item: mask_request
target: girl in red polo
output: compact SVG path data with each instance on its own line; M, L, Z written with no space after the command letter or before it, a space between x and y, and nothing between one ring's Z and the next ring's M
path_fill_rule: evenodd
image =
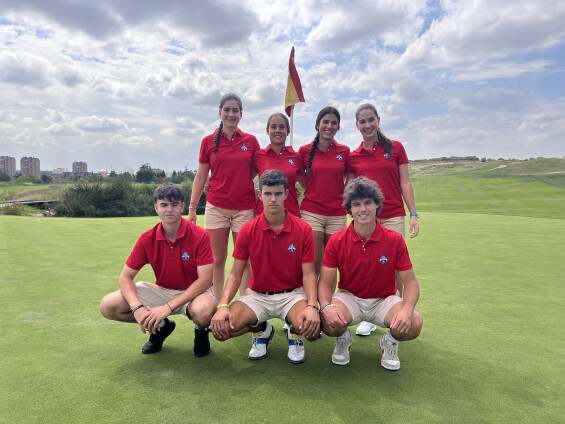
M324 249L330 236L346 227L347 221L347 211L342 207L345 177L346 173L346 165L350 150L347 146L337 143L334 138L340 126L340 115L337 109L333 107L326 107L319 112L315 125L317 133L313 143L300 147L299 153L304 162L306 171L306 187L303 200L301 204L301 218L311 225L313 230L315 246L315 265L317 274L319 275L323 258Z
M252 177L252 160L254 152L260 148L255 136L242 132L238 127L242 114L242 101L235 93L228 93L221 98L219 108L220 124L215 133L204 137L201 144L198 169L193 184L189 208L188 219L196 224L196 208L210 172L209 186L205 216L205 227L209 234L214 258L213 291L215 298L220 300L224 283L224 271L227 254L230 228L235 242L237 235L243 224L254 218L255 198ZM250 275L249 268L242 280L241 293L246 288Z

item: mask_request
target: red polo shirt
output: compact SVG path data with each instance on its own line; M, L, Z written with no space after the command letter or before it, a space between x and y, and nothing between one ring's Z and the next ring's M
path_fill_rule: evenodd
M210 164L211 174L209 181L210 187L206 199L209 203L217 207L236 210L254 209L256 201L253 182L251 178L252 160L254 152L260 148L259 144L255 136L243 132L238 129L233 135L230 141L222 130L219 142L218 149L219 154L215 154L214 139L215 133L207 136L202 140L198 163L205 163Z
M256 292L275 292L293 289L303 285L302 263L314 262L313 234L310 225L289 213L287 213L285 224L279 232L275 234L268 224L263 213L243 226L238 235L233 254L234 259L245 260L250 259L253 276L249 282L249 287Z
M182 218L181 224L176 239L173 243L165 237L161 223L146 231L140 236L126 262L127 266L135 270L140 270L145 264L149 263L153 269L156 279L156 284L162 287L179 290L186 290L198 277L197 267L214 263L209 236L207 231L195 225L186 219Z
M313 159L311 171L311 175L307 175L307 185L301 205L301 209L309 212L327 216L336 216L347 215L346 211L343 207L344 178L346 174L346 167L347 161L350 151L349 147L339 144L334 140L330 145L326 153L318 148ZM309 154L313 143L299 147L299 153L303 160L305 169L307 168Z
M366 299L373 298L385 298L396 293L397 289L395 281L395 271L405 271L412 267L405 241L400 234L384 227L378 223L374 232L364 245L354 228L354 223L352 222L348 227L331 236L325 249L323 262L323 266L330 268L338 268L340 277L338 285L340 289L349 291L358 297Z
M285 209L295 216L299 216L300 214L295 186L296 186L297 176L304 174L304 167L302 159L300 155L294 151L292 147L288 146L283 147L278 155L270 145L264 149L257 150L254 154L253 159L253 167L260 177L265 170L272 169L282 170L287 178L287 187L289 190L289 194L284 204ZM263 211L263 205L261 201L257 201L256 216L260 215Z
M347 172L355 174L357 176L364 176L376 182L380 187L385 198L383 208L378 217L384 219L406 215L400 185L399 166L409 162L404 148L400 142L391 139L393 146L392 151L392 155L387 154L385 150L380 143L375 143L372 151L365 149L362 144L349 155L347 166Z

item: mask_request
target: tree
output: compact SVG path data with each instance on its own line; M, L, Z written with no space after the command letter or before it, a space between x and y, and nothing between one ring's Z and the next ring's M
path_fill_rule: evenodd
M42 174L41 177L42 182L45 184L49 184L53 182L53 180L51 176L47 174Z
M0 172L0 181L10 181L10 177L9 174L8 174L4 172Z
M151 167L147 162L140 167L136 174L136 181L142 183L151 183L157 181L157 177Z

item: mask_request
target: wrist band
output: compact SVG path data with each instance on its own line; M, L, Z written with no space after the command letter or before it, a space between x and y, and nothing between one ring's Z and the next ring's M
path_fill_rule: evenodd
M413 216L417 217L418 220L419 218L419 217L418 213L414 212L415 213L410 213L410 217L414 217Z
M307 307L312 307L318 311L319 310L317 306L318 305L308 304Z
M197 202L190 201L189 203L192 205L197 205Z
M217 306L217 310L218 309L222 307L229 307L229 305L227 304L221 304Z
M324 309L329 306L334 307L336 307L336 305L331 303L327 303L321 307L319 311L322 312L323 312Z
M141 304L137 306L131 310L132 315L133 314L139 309L145 306L142 304Z
M188 209L195 209L195 206L189 206Z
M170 308L171 312L173 312L173 310L171 306L170 306L168 302L166 303L169 308Z

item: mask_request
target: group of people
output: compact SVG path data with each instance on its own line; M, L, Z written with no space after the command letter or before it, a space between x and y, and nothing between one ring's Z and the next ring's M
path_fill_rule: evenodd
M220 342L252 331L252 345L248 358L254 360L265 358L275 330L269 319L278 318L284 321L290 362L301 363L305 360L304 339L315 341L322 333L337 338L331 361L337 365L348 365L353 338L348 327L360 324L355 332L359 335L369 335L378 326L389 329L380 339L381 365L388 370L399 370L398 342L416 338L422 329L422 316L415 308L420 293L405 242L405 203L410 213L409 237L415 237L419 230L413 190L408 171L408 159L401 143L387 138L380 129L380 119L374 105L362 104L356 112L356 125L364 140L354 152L334 139L341 125L337 108L327 107L321 110L315 121L315 139L295 152L286 142L290 129L288 118L279 112L270 116L265 127L271 143L261 150L257 138L238 129L244 108L238 95L229 92L219 102L219 129L202 140L198 167L189 201L188 219L182 218L184 194L175 184L165 183L155 190L155 207L161 222L140 236L124 266L119 281L119 290L103 297L100 307L102 315L109 319L139 324L141 331L151 335L141 351L146 354L158 352L176 326L168 315L183 314L195 323L194 356L205 356L210 352L209 331ZM208 187L204 224L205 230L196 225L196 206L205 187ZM139 270L148 263L153 267L157 283L133 282ZM234 239L233 265L224 285L230 228ZM296 182L304 189L304 197L299 206ZM259 186L256 199L253 180L258 174ZM353 221L347 226L348 213Z

